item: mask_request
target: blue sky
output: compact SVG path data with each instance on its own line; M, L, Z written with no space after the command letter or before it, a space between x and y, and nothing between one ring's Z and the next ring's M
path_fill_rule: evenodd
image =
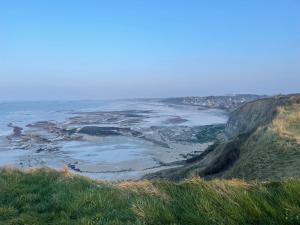
M270 94L300 92L300 0L254 0L248 1L232 0L198 1L184 0L118 0L105 1L79 0L24 1L2 0L0 6L0 100L94 99L133 97L155 97L201 95L217 95L237 93L249 93Z

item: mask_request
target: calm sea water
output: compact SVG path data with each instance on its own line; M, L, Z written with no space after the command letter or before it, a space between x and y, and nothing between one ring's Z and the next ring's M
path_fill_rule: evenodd
M36 101L32 102L28 101L29 102L0 102L0 135L5 135L11 132L11 128L7 126L10 122L17 126L23 127L26 125L37 121L54 120L59 122L64 120L69 116L71 112L80 111L110 110L114 108L113 101Z

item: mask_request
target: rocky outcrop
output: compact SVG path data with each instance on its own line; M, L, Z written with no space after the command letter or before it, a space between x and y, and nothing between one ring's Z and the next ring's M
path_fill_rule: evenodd
M84 127L79 129L78 133L83 134L85 134L95 136L110 136L121 135L128 136L126 135L133 136L138 136L143 134L139 133L141 132L135 131L129 128L112 127L108 127L90 126L86 126Z
M22 134L22 132L23 128L16 126L15 126L11 123L9 123L8 126L9 127L13 128L13 132L12 136L16 137L20 137Z

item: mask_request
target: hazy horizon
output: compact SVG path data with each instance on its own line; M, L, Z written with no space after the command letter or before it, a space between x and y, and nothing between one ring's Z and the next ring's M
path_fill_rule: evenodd
M27 1L13 0L1 4L0 13L0 101L69 100L83 100L137 98L146 98L240 94L262 94L273 95L299 92L300 76L300 2L295 0L253 1L180 1L112 1L106 2L92 1L61 1L55 0L47 2L34 0Z
M199 97L215 97L226 96L247 95L254 95L271 97L274 96L279 95L300 94L300 92L295 92L291 93L281 93L271 94L241 93L228 94L212 95L184 95L172 96L152 97L140 97L116 98L113 97L109 98L77 98L71 99L73 98L65 99L66 98L60 99L47 99L43 98L25 99L1 99L0 97L0 103L15 103L36 102L76 102L76 101L80 102L85 101L89 102L106 101L118 101L145 100L149 100L154 99L152 100L159 99L178 98Z

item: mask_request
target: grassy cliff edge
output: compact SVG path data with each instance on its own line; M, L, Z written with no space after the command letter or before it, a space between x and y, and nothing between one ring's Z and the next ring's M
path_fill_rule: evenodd
M147 181L112 183L99 182L71 174L67 171L61 172L45 169L38 169L27 172L23 172L13 169L2 169L0 173L0 224L14 225L73 224L80 224L84 225L95 224L164 224L210 224L226 225L235 224L292 224L300 224L300 180L292 179L283 181L259 183L255 182L247 182L240 180L217 180L205 181L199 178L193 178L177 183L166 181Z
M300 178L300 94L289 95L277 96L261 99L244 104L231 113L230 117L225 129L228 140L222 143L216 144L207 149L204 153L187 161L183 167L164 170L151 174L145 176L146 179L155 179L160 178L178 181L188 177L199 176L209 179L216 178L237 178L249 180L279 180L283 178Z

